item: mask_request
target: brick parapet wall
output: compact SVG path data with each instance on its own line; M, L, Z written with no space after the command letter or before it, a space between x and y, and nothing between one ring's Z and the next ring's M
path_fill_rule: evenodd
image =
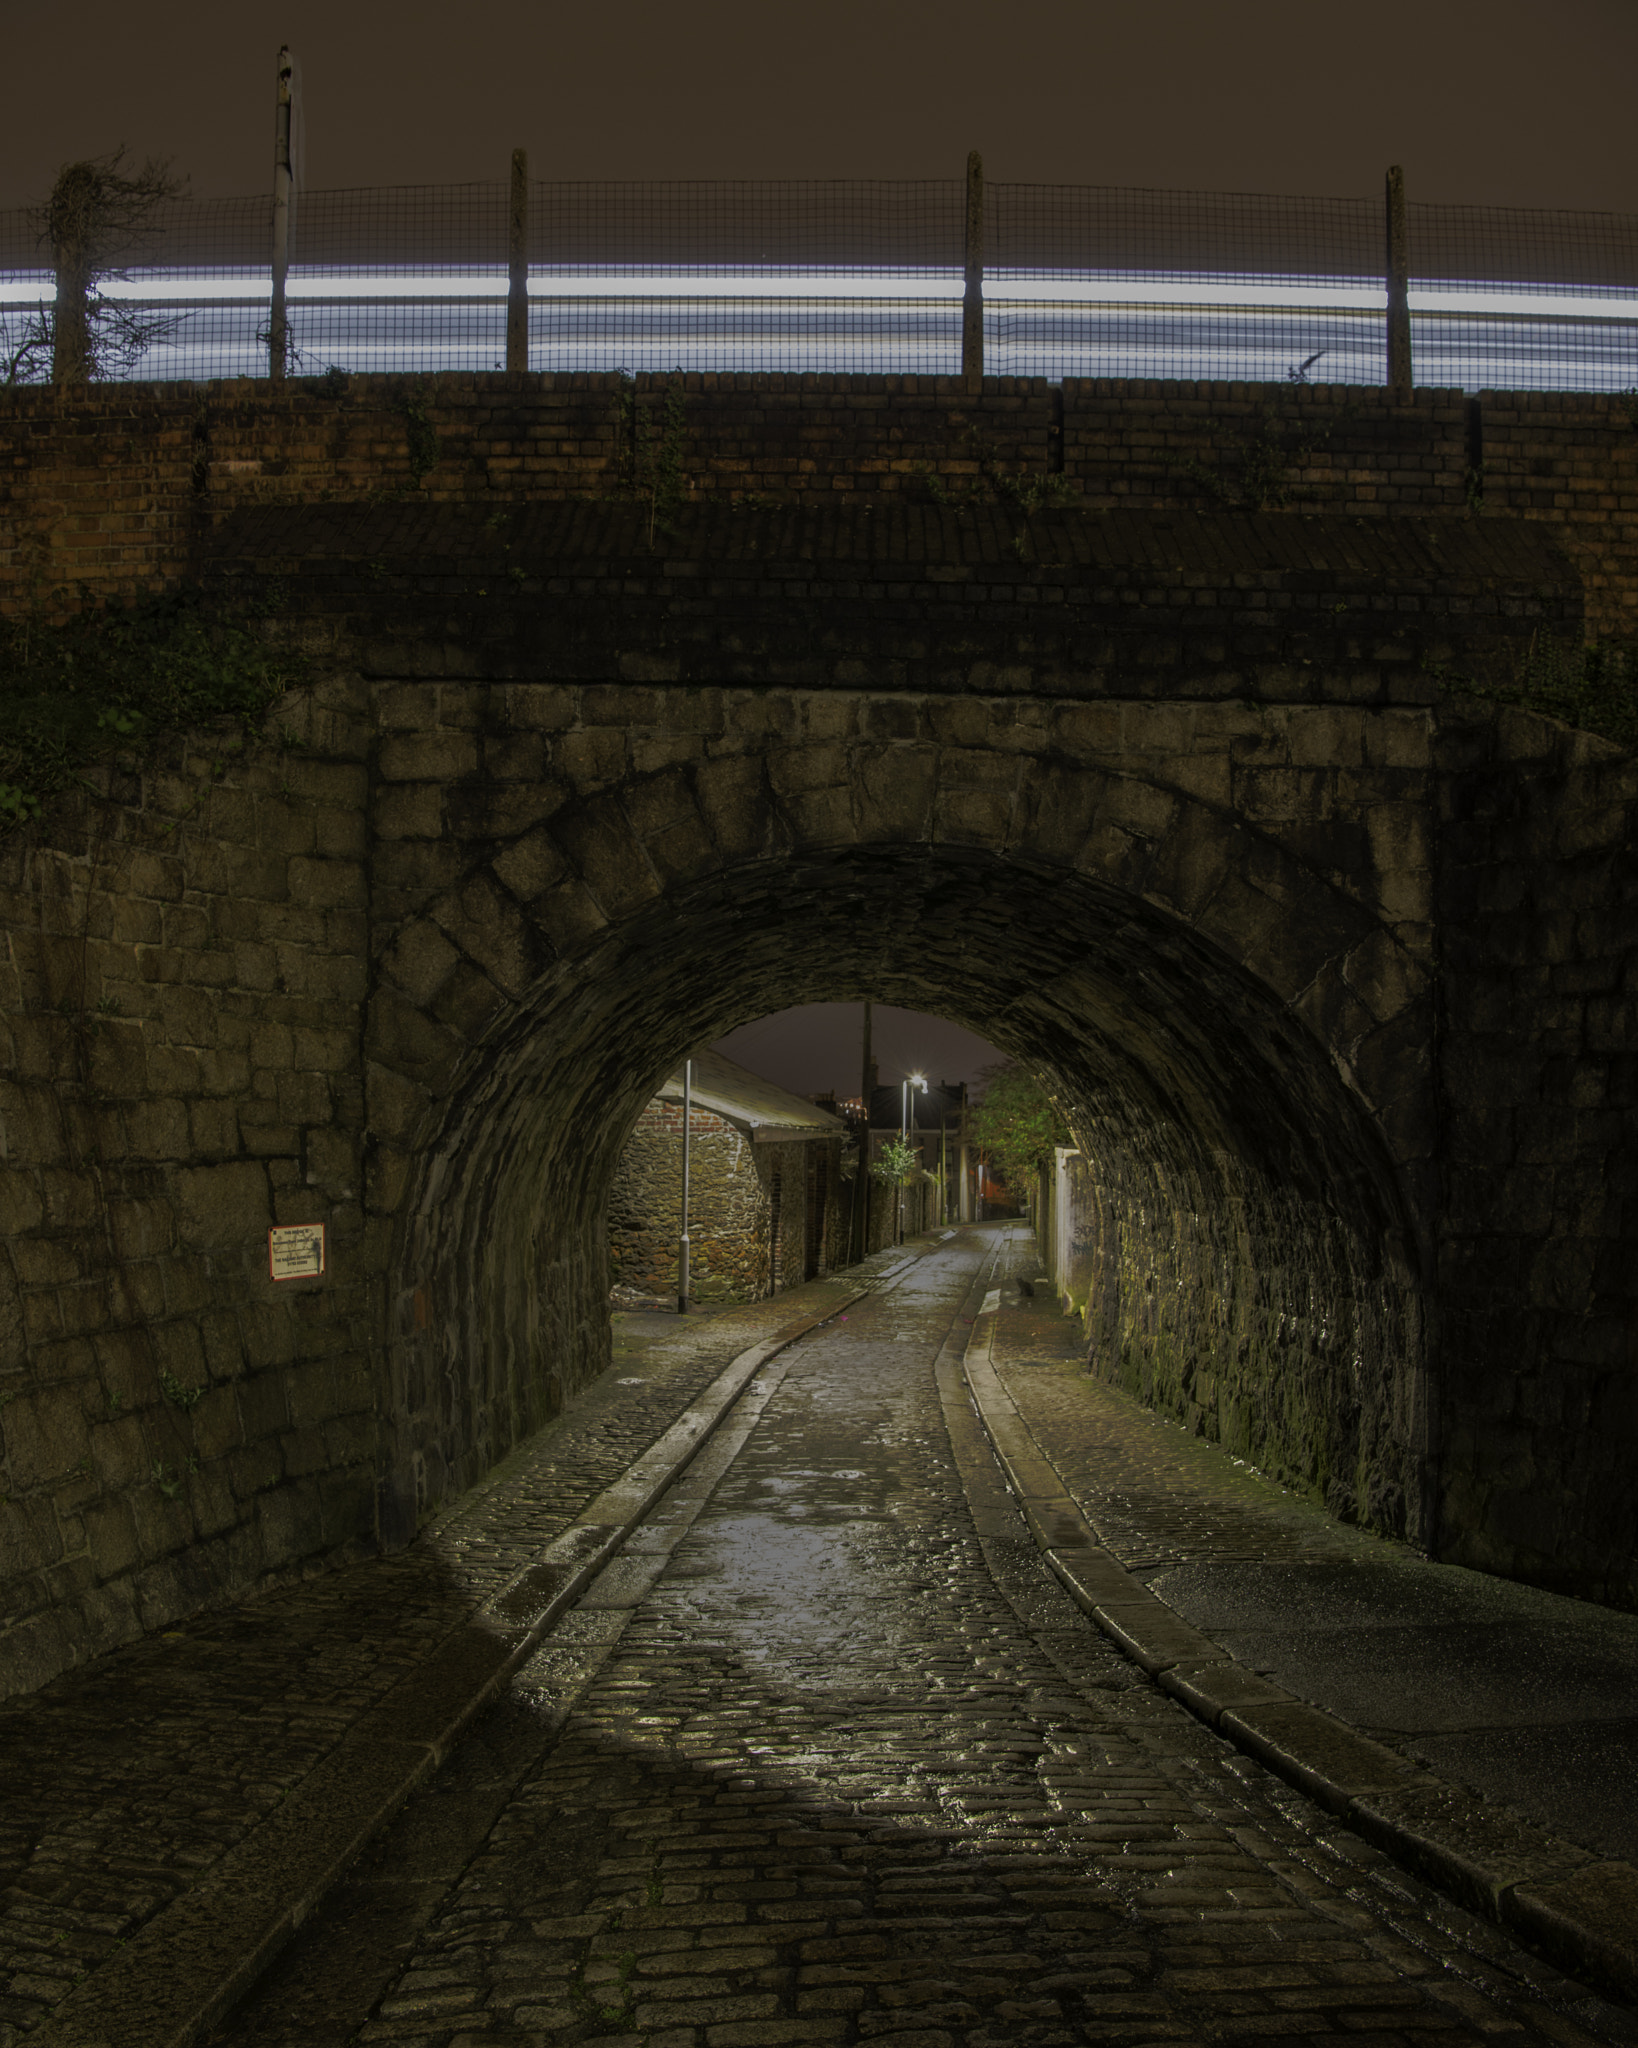
M950 377L688 375L682 379L686 421L680 455L688 496L813 505L967 496L1006 506L1009 478L1067 492L1067 502L1102 510L1239 508L1456 519L1498 514L1550 523L1584 571L1591 631L1625 631L1638 607L1638 432L1622 396L1419 391L1408 405L1361 387L990 379L977 399ZM379 504L383 499L503 507L523 501L626 494L631 439L617 375L450 375L421 380L372 377L274 387L253 382L103 386L76 397L33 388L0 393L0 599L14 610L39 593L83 583L94 596L120 596L186 577L220 515L268 504ZM662 432L666 379L643 375L628 388L646 446ZM437 437L436 461L417 475L418 412Z
M995 507L851 503L831 509L683 506L660 547L651 550L641 507L538 504L480 518L470 507L268 508L227 515L214 529L206 588L266 596L301 642L381 674L431 673L456 635L471 671L499 679L784 687L1131 697L1430 704L1441 674L1510 683L1532 634L1572 640L1582 632L1581 580L1540 528L1503 519L1439 529L1427 523L1220 513L1039 511L1025 522Z

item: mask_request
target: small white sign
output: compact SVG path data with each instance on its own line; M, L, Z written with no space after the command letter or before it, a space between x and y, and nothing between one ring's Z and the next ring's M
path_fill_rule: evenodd
M323 1275L325 1268L325 1227L322 1223L271 1227L268 1234L269 1267L270 1277L276 1281L317 1278Z

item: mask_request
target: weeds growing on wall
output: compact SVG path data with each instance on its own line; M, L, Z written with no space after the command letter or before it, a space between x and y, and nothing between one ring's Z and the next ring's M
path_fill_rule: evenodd
M1501 702L1516 704L1604 738L1630 750L1638 750L1638 642L1609 640L1568 647L1547 635L1533 636L1511 684L1492 683L1440 668L1431 671L1443 687Z
M437 465L441 458L440 439L429 413L425 386L418 384L402 402L401 409L405 421L408 462L413 486L418 489L425 478Z
M256 630L256 614L231 612L191 591L147 599L127 608L83 613L61 622L39 614L0 621L0 830L25 822L85 767L116 754L130 754L164 735L230 718L253 733L271 704L305 669L302 659L269 645Z
M1284 509L1302 492L1290 473L1305 466L1354 415L1351 406L1345 406L1324 426L1295 427L1272 405L1264 405L1257 432L1249 438L1225 431L1215 421L1211 429L1225 452L1226 462L1214 469L1191 457L1177 464L1178 471L1210 499L1226 508L1255 512Z
M669 533L671 516L683 501L688 483L682 465L687 428L686 400L679 371L667 385L663 405L655 411L640 404L634 378L624 369L617 372L619 383L617 397L622 489L649 505L648 544L652 551L656 530Z
M914 470L931 502L942 506L1001 505L1024 513L1072 503L1076 495L1074 483L1063 474L1045 471L1032 472L1022 465L1010 472L1000 460L998 448L969 427L965 441L977 468L975 476L946 480L927 464L917 465Z

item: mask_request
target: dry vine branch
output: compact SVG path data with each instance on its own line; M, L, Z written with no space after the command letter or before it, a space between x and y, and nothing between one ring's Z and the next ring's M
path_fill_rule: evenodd
M98 293L99 280L124 276L119 266L159 231L158 210L184 194L186 181L170 175L170 160L147 159L126 174L124 144L105 155L62 166L47 203L35 213L41 243L49 247L57 281L54 307L27 315L20 330L0 337L0 372L6 383L42 381L48 376L61 386L127 372L152 344L177 328L186 315L148 315Z

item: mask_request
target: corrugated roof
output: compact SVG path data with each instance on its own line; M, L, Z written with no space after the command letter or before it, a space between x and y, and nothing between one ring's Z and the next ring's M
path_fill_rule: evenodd
M842 1119L752 1073L717 1052L708 1050L693 1056L692 1099L702 1107L749 1130L754 1140L773 1142L775 1133L780 1140L841 1137L847 1129ZM680 1065L656 1093L663 1099L680 1101L683 1093L683 1071Z

